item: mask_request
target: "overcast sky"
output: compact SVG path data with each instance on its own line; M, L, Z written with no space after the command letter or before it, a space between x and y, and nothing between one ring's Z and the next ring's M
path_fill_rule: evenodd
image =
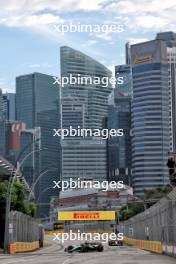
M124 64L125 44L128 40L133 43L141 42L155 38L156 33L160 31L176 30L176 0L170 0L165 1L157 0L76 0L0 0L0 65L0 87L5 91L15 91L15 77L24 74L35 72L47 73L53 75L59 75L59 50L60 46L65 45L70 46L87 54L99 61L112 70L115 64ZM55 25L66 24L71 23L76 24L80 23L84 25L101 25L105 24L112 25L123 25L123 32L110 33L98 32L69 33L61 34L56 30Z

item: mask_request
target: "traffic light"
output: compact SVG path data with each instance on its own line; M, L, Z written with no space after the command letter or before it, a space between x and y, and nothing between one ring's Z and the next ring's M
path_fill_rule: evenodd
M174 162L173 158L169 158L167 164L167 165L169 169L169 174L170 176L174 173L175 169L175 160Z
M167 165L169 169L170 182L172 186L176 186L176 175L175 170L176 166L175 162L173 158L169 158L167 164Z
M172 186L176 186L176 174L174 172L174 174L170 176L170 182Z

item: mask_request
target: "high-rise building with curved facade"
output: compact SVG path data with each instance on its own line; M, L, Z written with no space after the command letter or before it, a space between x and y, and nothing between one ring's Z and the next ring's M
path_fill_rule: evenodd
M61 77L63 78L71 76L77 78L76 84L70 82L66 85L62 87L61 96L62 94L61 114L62 118L61 125L64 128L71 126L75 128L78 127L90 129L103 129L103 121L108 112L108 98L112 90L111 85L109 85L109 78L111 78L111 71L97 61L86 55L78 51L66 46L61 47ZM102 181L107 179L107 157L106 140L103 139L90 137L86 138L73 137L71 138L65 138L62 142L62 178L67 180L70 178L80 178L86 180L97 180ZM103 84L103 79L108 81L107 85ZM95 84L94 79L101 81ZM85 82L80 83L82 77ZM86 83L85 77L89 81Z
M69 83L62 88L62 97L70 97L75 98L81 102L84 106L84 128L102 128L102 124L103 118L107 115L108 107L108 97L112 91L110 83L108 85L101 83L97 83L95 84L94 80L101 80L101 81L109 80L112 74L110 70L103 65L92 58L80 52L64 45L61 49L61 77L66 77L70 78L70 76L77 78L76 84ZM86 77L87 77L89 83L84 82L81 84L79 80ZM94 81L90 84L90 80Z

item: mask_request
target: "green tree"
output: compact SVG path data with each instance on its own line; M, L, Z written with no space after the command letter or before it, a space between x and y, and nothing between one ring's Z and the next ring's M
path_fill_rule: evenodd
M120 220L123 221L127 220L132 217L144 211L144 207L143 204L135 202L133 203L131 203L126 206L122 207L120 213Z
M25 214L29 215L33 217L35 215L36 209L36 205L33 203L27 201L26 196L26 190L23 184L18 181L15 181L12 191L12 198L11 209L14 210L19 211ZM0 207L3 213L2 214L6 213L5 212L6 200L7 194L8 182L9 181L5 180L1 182L0 183Z
M164 186L166 187L162 187L154 188L149 190L145 190L144 192L144 196L142 197L144 200L153 199L157 200L158 198L158 200L162 198L168 194L172 189L171 186Z
M156 203L162 198L166 196L172 189L171 186L166 186L164 187L160 187L144 191L144 195L139 198L137 202L134 202L127 204L127 206L122 207L120 213L120 220L123 221L127 220L132 217L144 211L145 207L147 209Z

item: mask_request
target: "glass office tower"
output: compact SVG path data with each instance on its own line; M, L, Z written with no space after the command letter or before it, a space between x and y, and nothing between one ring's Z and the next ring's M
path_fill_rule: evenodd
M6 125L4 117L3 108L3 98L2 91L0 88L0 154L1 156L5 156L6 152Z
M7 120L11 121L15 121L15 94L13 93L5 93L7 94L3 94L3 100L2 104L3 106L3 110L4 118Z
M77 137L69 138L62 141L62 176L64 180L69 180L71 177L75 180L79 178L82 180L95 180L102 181L107 179L107 153L106 140L97 138L89 138L81 139Z
M81 102L85 101L84 102L84 126L87 128L102 128L102 122L103 118L107 115L108 105L108 95L112 92L111 85L106 86L108 87L103 87L103 84L86 84L85 82L82 84L69 84L62 88L62 97L74 97ZM81 77L91 77L92 79L95 77L101 78L104 77L111 78L111 71L106 68L106 67L90 57L78 51L66 46L61 47L61 77L69 77L72 73L72 76L78 77L78 75Z
M169 117L169 74L166 45L163 40L155 40L130 46L131 47L132 70L133 78L133 91L132 114L132 168L134 193L138 195L143 194L145 189L155 188L166 185L168 182L168 170L166 165L170 146L170 133L169 128L170 124Z
M76 100L76 98L66 97L62 97L61 102L61 127L69 129L70 126L75 129L79 127L82 128L84 127L84 102L79 101L81 100Z
M131 127L131 96L120 96L115 94L115 105L110 105L108 113L108 124L107 122L108 129L117 128L123 128L124 132L123 137L116 137L108 139L108 158L109 176L109 180L113 180L117 181L119 180L123 181L127 185L131 185L131 137L130 133Z
M172 152L176 152L176 33L172 32L161 32L157 34L156 39L164 41L166 46L167 54L168 65L169 75L169 96L170 116L170 151Z
M65 128L70 126L83 128L94 129L96 128L101 129L103 128L103 120L108 112L108 97L112 90L111 85L108 83L107 87L103 87L102 83L94 84L96 83L90 84L85 82L81 84L77 82L76 84L68 84L62 88L61 92L62 96L62 127ZM100 180L106 180L107 176L107 157L106 140L98 138L91 138L93 137L83 138L75 137L73 138L67 138L62 141L62 175L63 179L75 178ZM104 66L90 57L74 49L64 46L66 47L61 47L61 76L69 78L71 74L74 77L86 77L94 79L95 76L101 80L104 77L109 79L112 73Z
M2 119L3 115L3 98L2 91L0 88L0 119Z
M119 65L115 66L115 74L116 78L121 77L123 77L123 84L117 85L115 88L116 97L119 96L131 96L132 94L132 79L131 66L127 64L123 65Z
M109 180L123 180L124 184L131 185L131 137L130 133L131 129L131 108L132 86L132 80L131 67L127 63L123 65L119 65L115 66L115 74L116 78L123 77L123 84L117 85L116 86L113 92L113 96L114 100L113 103L109 106L107 122L108 129L115 128L123 128L124 132L124 136L117 138L110 138L108 141L108 161L109 173L108 171Z
M53 128L59 128L60 123L59 118L59 89L58 85L53 85L53 81L54 81L52 76L39 73L30 74L21 76L16 78L16 106L17 120L24 122L27 126L27 128L41 127L41 149L40 158L41 156L40 165L40 173L45 171L39 182L39 194L40 196L38 200L39 204L39 216L43 217L49 214L49 203L51 197L58 194L57 190L52 189L53 184L53 180L58 180L60 176L60 161L59 140L56 141L55 137L53 137Z

